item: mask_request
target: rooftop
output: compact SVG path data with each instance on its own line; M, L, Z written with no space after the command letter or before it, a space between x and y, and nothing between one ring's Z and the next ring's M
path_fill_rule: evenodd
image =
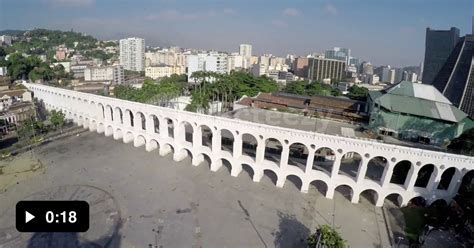
M451 122L459 122L468 116L466 114L457 108L435 88L431 85L420 84L407 81L403 81L399 83L379 92L371 92L370 97L377 103L389 111L403 113Z
M0 91L0 98L4 96L14 97L15 96L23 96L21 95L27 91L28 90L19 89L21 90L14 90Z

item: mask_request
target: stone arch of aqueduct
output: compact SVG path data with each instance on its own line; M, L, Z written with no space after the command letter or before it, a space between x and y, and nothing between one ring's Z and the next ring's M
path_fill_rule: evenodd
M197 166L207 160L213 172L224 166L228 167L234 177L246 170L255 182L259 182L264 175L271 174L277 187L282 187L289 179L297 185L301 191L306 193L311 185L316 186L328 198L332 198L335 191L344 188L351 193L347 196L356 204L361 195L369 192L376 206L382 206L385 199L392 199L402 207L415 197L422 198L429 204L440 199L449 202L458 190L463 177L474 169L474 158L470 157L387 144L369 140L348 138L283 128L238 120L211 116L138 103L42 85L25 83L26 87L34 93L34 97L42 100L48 110L54 109L63 111L67 118L88 129L127 143L133 143L135 147L145 146L146 151L158 150L161 156L172 152L174 161L179 161L191 155L193 165Z

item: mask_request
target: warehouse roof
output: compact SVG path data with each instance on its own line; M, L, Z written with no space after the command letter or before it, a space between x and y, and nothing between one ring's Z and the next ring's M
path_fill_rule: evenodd
M371 93L371 97L384 108L390 111L436 119L452 122L459 122L468 116L456 107L444 96L435 88L431 85L422 84L405 81L399 83L378 93Z

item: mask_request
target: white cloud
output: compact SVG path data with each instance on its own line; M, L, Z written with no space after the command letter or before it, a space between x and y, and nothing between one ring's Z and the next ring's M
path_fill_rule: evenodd
M284 22L286 21L278 20L272 20L271 23L274 26L280 28L284 28L288 27L288 23Z
M323 8L323 9L326 14L333 15L338 15L339 12L335 5L330 4L326 4Z
M282 11L283 15L290 16L296 16L300 14L300 13L297 9L293 8L287 8Z

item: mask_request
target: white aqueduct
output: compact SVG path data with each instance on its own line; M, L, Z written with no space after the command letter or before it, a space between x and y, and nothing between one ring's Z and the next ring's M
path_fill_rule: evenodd
M63 111L67 118L88 129L127 143L133 142L135 147L145 146L147 151L158 150L161 156L172 153L174 161L180 161L191 155L192 165L197 166L207 160L212 171L216 171L225 166L235 178L244 170L249 173L254 182L259 182L265 174L272 178L277 187L283 187L287 179L299 187L305 194L311 186L315 186L328 198L332 198L336 190L349 192L346 196L354 203L358 203L361 194L368 194L376 206L382 206L385 199L390 199L402 207L415 197L430 204L437 200L450 201L456 194L465 175L474 170L474 158L470 157L387 144L369 140L348 138L290 129L225 118L210 116L106 97L36 84L25 83L26 87L34 93L34 97L42 100L48 110L53 109Z

